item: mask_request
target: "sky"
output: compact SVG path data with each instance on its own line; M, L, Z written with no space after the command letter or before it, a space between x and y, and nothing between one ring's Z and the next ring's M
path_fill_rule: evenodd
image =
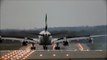
M106 12L107 14L106 10L107 6L105 5L107 4L106 0L0 0L1 5L0 8L0 29L28 29L43 28L45 25L45 15L47 12L48 27L67 27L84 26L89 26L102 25L106 25L107 20L106 16L107 18Z

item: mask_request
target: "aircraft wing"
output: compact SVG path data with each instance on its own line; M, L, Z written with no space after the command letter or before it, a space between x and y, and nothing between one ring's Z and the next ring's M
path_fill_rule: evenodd
M102 37L103 36L107 36L107 35L90 35L92 36L80 37L68 38L67 37L61 38L54 40L55 43L59 43L65 41L74 41L81 40L86 39L84 40L92 39L93 41L93 38Z
M26 41L32 43L36 43L37 42L38 44L39 40L35 38L29 38L25 37L25 38L20 37L22 38L10 37L0 37L1 40L7 40L18 41L22 41L20 42Z
M106 34L104 35L91 35L90 37L94 38L97 37L107 36Z

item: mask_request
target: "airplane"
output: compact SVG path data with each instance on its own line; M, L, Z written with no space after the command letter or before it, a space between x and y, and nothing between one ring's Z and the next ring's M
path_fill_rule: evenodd
M93 38L96 37L107 36L107 35L89 35L82 37L84 36L80 37L82 36L72 37L68 37L66 36L62 38L52 38L52 34L48 31L47 18L47 13L45 16L45 29L38 34L35 35L38 35L38 39L36 38L26 38L28 37L22 38L18 38L10 37L6 37L0 36L0 42L2 42L2 40L16 40L21 41L23 46L26 46L28 44L26 43L31 43L32 45L31 50L32 48L32 50L37 48L33 45L37 44L42 45L44 50L47 50L49 48L46 46L51 45L55 44L54 45L53 47L56 49L54 50L60 50L59 42L60 44L62 42L64 46L68 46L69 44L68 45L69 41L73 41L80 40L84 39L89 41L89 43L93 43Z

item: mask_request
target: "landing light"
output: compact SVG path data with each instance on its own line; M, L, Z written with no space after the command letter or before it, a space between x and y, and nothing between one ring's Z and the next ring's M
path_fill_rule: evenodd
M19 57L16 58L19 59Z
M7 56L6 54L5 56Z
M16 56L13 56L14 59Z
M8 58L3 58L6 60Z
M12 57L11 60L14 60Z
M27 58L23 58L23 60L25 59Z
M11 54L10 56L12 56Z
M53 56L56 56L56 54L53 54Z
M9 55L11 54L6 54Z
M4 56L1 57L4 58Z
M41 53L40 56L43 56Z
M8 55L7 58L10 58Z
M66 54L66 56L69 56L69 54Z

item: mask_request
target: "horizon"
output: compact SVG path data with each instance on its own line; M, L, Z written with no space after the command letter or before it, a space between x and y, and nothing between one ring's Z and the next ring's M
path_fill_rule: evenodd
M74 26L62 27L48 27L48 29L55 28L74 28L87 27L94 27L103 26L107 26L107 24L105 25L101 25L89 26ZM0 30L33 30L44 29L46 27L42 28L38 28L26 29L14 29L6 28L8 29L4 28L6 29L1 29L0 27Z

